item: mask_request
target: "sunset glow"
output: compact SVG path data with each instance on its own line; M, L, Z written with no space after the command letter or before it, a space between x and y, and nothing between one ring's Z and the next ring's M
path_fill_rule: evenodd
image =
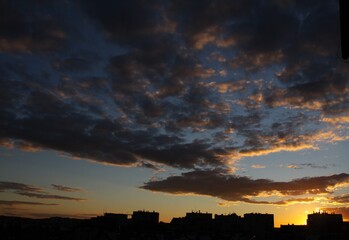
M184 0L164 1L151 0L105 1L84 0L70 1L4 0L0 4L0 215L39 218L58 216L88 218L108 212L131 214L135 210L159 211L161 221L170 222L173 217L182 217L187 212L198 211L222 214L273 213L276 228L283 224L306 224L307 213L325 211L343 214L343 220L349 220L349 65L337 57L340 41L338 2L329 0L317 1L259 1L237 0L188 1Z

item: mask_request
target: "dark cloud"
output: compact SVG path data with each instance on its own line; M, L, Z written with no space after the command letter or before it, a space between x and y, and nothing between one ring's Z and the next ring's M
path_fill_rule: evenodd
M302 113L291 114L286 117L279 115L273 117L271 125L266 125L264 121L269 118L264 112L263 114L253 111L248 116L243 116L235 117L232 126L234 130L237 130L237 135L245 141L239 151L239 155L244 156L255 156L264 155L275 152L284 151L296 151L304 149L316 149L315 142L322 139L321 130L308 128L306 132L301 128L312 124L314 127L314 116L306 115ZM277 120L281 118L283 120Z
M268 106L276 107L285 106L289 105L298 108L303 108L313 110L320 110L327 114L335 113L334 109L338 108L338 105L342 104L348 101L347 93L349 84L347 77L334 73L329 72L328 75L324 76L317 81L308 82L304 83L296 84L292 86L287 89L276 89L271 92L266 98L266 102ZM328 66L321 66L326 68L330 66ZM311 78L315 78L312 75ZM342 99L339 102L338 99Z
M72 72L87 71L90 67L91 69L91 64L87 59L75 58L68 58L70 59L56 60L52 63L52 67L57 70L63 72Z
M309 201L312 199L291 199L278 202L258 201L253 198L263 193L275 195L276 192L284 196L299 196L305 194L327 194L331 193L330 187L334 187L338 184L349 183L349 174L344 173L336 175L316 177L310 177L297 179L287 182L279 182L266 179L253 179L246 177L230 175L218 170L215 171L195 171L184 173L179 176L171 176L163 180L157 180L145 183L141 188L153 191L175 194L194 194L211 196L220 198L229 201L238 201L250 203L256 203L265 204L269 203L276 204L285 204L294 201Z
M291 198L283 200L275 201L274 202L270 201L256 200L245 198L244 197L243 202L249 203L252 204L270 205L288 205L300 203L310 203L315 201L315 198L309 197L305 197L307 198Z
M0 3L0 14L2 17L0 24L0 28L2 29L0 36L0 52L30 53L35 52L48 52L54 50L60 50L64 47L66 35L66 31L55 15L52 11L51 4L44 3L37 1L29 1L25 3L21 1L12 1L2 0Z
M82 201L86 200L86 199L70 197L58 195L56 195L45 193L38 193L28 192L20 191L16 191L15 193L22 196L37 198L44 199L52 199L65 200L78 201Z
M19 195L29 197L44 199L55 199L64 200L79 201L83 201L87 199L71 197L58 195L54 195L46 192L42 189L37 187L21 183L11 182L0 182L0 192L12 192ZM62 190L60 191L73 192L80 191L80 189L72 188L67 187L59 185L52 185L57 189Z
M333 201L341 204L348 204L349 202L349 194L343 194L345 195L336 196L330 199Z
M220 1L211 1L191 2L179 0L173 2L170 8L170 12L172 17L177 19L179 29L183 29L183 35L188 45L199 50L203 48L207 44L225 45L224 41L233 35L229 30L234 19L240 19L244 13L249 13L252 6L256 2L250 1L235 1L234 4L226 0Z
M152 0L151 1L135 0L125 2L123 1L116 1L108 0L103 2L89 1L81 1L81 4L88 14L104 31L106 35L119 42L126 45L145 45L149 42L154 41L154 33L156 35L174 31L174 26L168 18L165 11L166 5L166 1Z
M183 139L179 136L159 134L155 129L146 131L140 130L131 130L132 126L122 125L122 119L113 120L107 119L94 119L92 114L86 114L82 108L70 105L58 96L51 93L39 92L33 92L26 100L23 114L27 114L27 118L17 118L8 110L3 122L6 130L3 134L9 138L20 139L24 142L30 142L34 145L40 147L44 147L66 152L76 157L93 159L102 162L119 165L128 165L137 164L141 159L145 159L169 165L181 167L191 167L196 164L202 164L206 163L221 164L221 160L217 158L215 153L224 151L212 149L207 143L202 143L198 141L190 143L183 143ZM211 114L211 123L219 121L219 117ZM183 125L185 120L178 120ZM173 151L177 152L176 157L174 157ZM13 124L14 119L18 124ZM44 134L50 131L50 135ZM18 141L14 140L15 146ZM173 156L170 160L168 156Z
M71 156L119 166L140 166L158 170L160 164L182 169L210 168L226 168L229 160L281 151L296 151L304 149L316 149L316 142L345 139L345 135L339 127L325 128L323 118L346 114L349 108L347 67L336 58L338 43L338 5L333 1L233 1L161 1L157 0L107 1L29 1L25 2L1 0L0 5L1 18L0 49L0 145L7 147L16 147L28 151L47 149L63 152Z
M0 191L24 191L36 193L42 193L43 191L42 189L35 186L33 186L21 183L14 182L10 182L2 181L0 183Z
M222 154L223 156L224 152L219 149L210 149L210 146L206 143L197 141L189 144L178 144L162 149L143 148L138 150L139 154L145 158L150 159L157 162L166 164L174 167L181 168L194 168L195 166L206 165L218 166L223 164L220 159L217 155Z
M45 206L56 206L59 204L46 203L36 202L20 201L14 201L0 200L0 205L5 206L9 206L14 207L12 206L28 205L32 205L36 206L34 205Z
M56 190L67 192L79 192L83 191L82 189L78 188L71 187L55 184L51 184L52 188Z

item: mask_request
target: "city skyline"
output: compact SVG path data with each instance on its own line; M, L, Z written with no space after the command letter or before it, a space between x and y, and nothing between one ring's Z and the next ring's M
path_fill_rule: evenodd
M132 213L118 212L105 212L101 214L93 216L85 216L81 218L68 215L45 217L37 218L40 219L61 218L85 220L91 220L102 219L106 218L123 220L124 221L129 220L137 222L151 223L155 224L162 223L171 223L178 224L178 221L186 220L206 220L204 221L215 220L221 221L230 218L244 220L244 218L257 217L266 218L269 225L272 223L274 229L283 226L296 225L293 223L283 224L279 226L275 226L274 214L267 213L253 212L247 212L240 215L233 213L228 213L218 214L210 212L200 210L187 212L182 216L174 217L168 222L162 222L160 216L162 214L154 210L151 211L147 210L133 210ZM325 210L316 210L311 213L307 213L307 218L305 224L299 224L299 226L304 225L309 225L310 218L311 220L310 224L315 220L323 220L327 218L332 218L343 223L349 223L349 221L345 221L342 214L338 214L334 212L328 212ZM25 217L18 217L21 218L27 218ZM8 217L6 216L0 216L3 217Z
M233 212L239 215L249 212L271 213L276 217L275 226L288 223L305 224L307 213L321 210L342 214L345 221L349 221L349 65L340 58L340 36L339 8L337 0L306 1L220 0L187 1L183 0L78 1L0 0L0 159L0 215L32 217L68 216L86 218L108 212L131 212L135 209L155 210L161 213L160 220L166 222L187 212L201 210L220 214Z
M308 214L306 225L296 225L292 224L282 225L276 229L274 226L274 214L247 213L241 216L235 214L225 215L219 215L210 213L192 212L186 213L185 217L173 218L170 223L164 223L159 221L159 213L146 211L133 211L132 215L116 213L105 213L104 215L82 220L77 219L56 217L43 219L32 219L0 216L0 228L2 235L5 239L12 239L23 238L23 236L40 239L65 239L69 238L76 239L137 239L141 237L147 239L180 239L184 238L227 239L259 239L263 240L282 239L292 240L297 239L346 239L349 229L349 222L344 222L341 214L316 213Z

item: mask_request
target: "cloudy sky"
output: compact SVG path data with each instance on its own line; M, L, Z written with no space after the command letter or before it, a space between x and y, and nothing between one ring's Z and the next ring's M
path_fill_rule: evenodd
M122 1L64 0L60 1L26 0L0 0L0 214L32 217L63 216L87 217L105 212L130 213L134 210L154 210L159 212L162 220L167 221L193 210L242 214L250 212L274 213L276 225L289 223L304 224L307 213L321 209L344 214L344 218L349 220L349 74L349 65L339 59L340 45L338 0L234 0L168 0L134 0Z

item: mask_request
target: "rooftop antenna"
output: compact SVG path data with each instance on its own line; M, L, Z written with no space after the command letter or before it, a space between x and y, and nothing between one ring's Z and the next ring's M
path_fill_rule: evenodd
M108 213L108 209L107 208L103 208L103 214L104 214Z

